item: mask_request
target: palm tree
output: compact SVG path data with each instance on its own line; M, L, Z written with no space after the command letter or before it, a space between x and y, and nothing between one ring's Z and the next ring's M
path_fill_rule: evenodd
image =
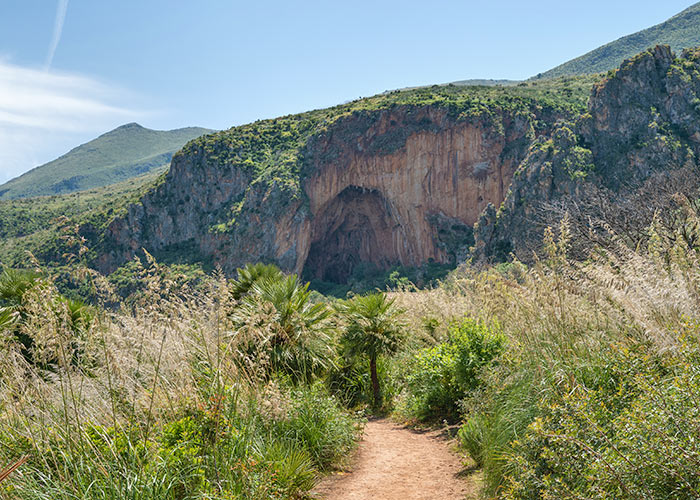
M33 352L35 342L32 336L21 328L23 322L27 320L28 313L26 304L28 292L44 283L38 273L28 270L5 268L0 275L0 331L10 331L20 346L20 352L29 363L37 364ZM95 318L95 314L92 308L81 301L67 298L59 294L54 295L55 302L50 303L54 313L62 317L65 312L66 326L75 335L71 340L72 360L76 363L81 351L79 340L87 331ZM57 361L53 359L48 362L53 363Z
M236 280L232 280L231 285L231 292L234 299L239 300L248 293L253 285L257 282L264 279L271 279L275 280L283 278L285 276L278 267L272 264L255 263L257 264L247 264L245 267L237 269L238 276Z
M330 327L328 320L331 312L324 303L312 303L308 284L301 285L296 275L286 276L280 273L279 276L271 276L255 279L244 295L239 306L232 313L233 321L240 326L246 325L263 311L271 311L271 319L267 320L266 328L259 328L260 332L267 331L263 338L257 338L253 341L256 345L251 347L264 350L269 356L271 370L288 374L295 381L309 381L321 372L332 366L334 351L329 333Z
M388 299L384 293L378 292L352 298L341 303L339 309L345 320L346 324L342 338L342 342L348 354L352 356L368 356L373 394L374 408L378 409L381 405L381 393L377 370L377 361L379 356L386 355L391 355L397 352L403 340L403 332L398 318L402 311L394 306L394 299Z
M22 306L24 294L36 284L39 277L37 273L27 270L5 268L0 275L0 305L4 308L10 308L14 310L19 310Z

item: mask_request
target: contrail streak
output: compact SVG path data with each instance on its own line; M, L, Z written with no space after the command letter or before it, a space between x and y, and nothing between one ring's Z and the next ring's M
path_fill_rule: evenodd
M49 48L44 67L44 71L48 72L50 68L58 45L60 40L65 19L69 0L59 0L58 2L54 26L53 35Z

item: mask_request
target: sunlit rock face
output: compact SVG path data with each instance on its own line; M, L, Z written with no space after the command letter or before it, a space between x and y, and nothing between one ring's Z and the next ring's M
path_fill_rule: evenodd
M531 131L527 120L505 120L505 133L499 133L486 123L451 122L444 113L429 108L418 110L411 119L436 126L416 131L407 137L401 147L383 154L372 145L384 141L395 130L409 127L402 112L385 112L363 136L351 141L337 133L314 145L322 151L334 148L336 161L317 160L303 186L309 200L310 223L300 228L295 269L327 281L343 281L361 262L369 262L382 269L397 264L417 266L430 260L442 263L452 262L472 244L471 227L488 203L500 204L503 200L518 162L524 155ZM510 144L521 144L520 150L506 148Z
M304 146L300 188L302 195L291 199L273 182L263 186L252 182L250 174L220 162L214 153L190 148L186 154L177 154L163 183L129 208L128 214L113 221L107 232L108 249L100 258L100 266L107 272L136 255L142 247L152 254L190 253L194 259L208 259L229 273L245 263L257 261L274 262L286 270L329 281L343 282L362 264L385 269L397 264L416 266L426 262L451 263L463 259L474 242L472 227L487 204L499 205L504 200L514 173L536 135L533 123L546 121L536 111L511 115L497 108L486 117L454 117L444 108L428 106L397 106L390 109L350 114L334 122L328 129L311 137ZM236 205L236 220L224 231L215 231L211 227Z
M568 219L572 245L570 255L586 259L592 248L618 238L636 247L648 237L649 225L655 217L661 222L677 214L683 199L697 199L700 186L700 49L692 49L675 56L668 46L656 46L625 62L595 86L588 104L588 112L569 123L560 124L546 140L536 141L517 170L509 191L499 211L489 210L483 213L475 229L475 259L489 261L507 260L512 254L525 262L542 249L543 235L547 227L557 227L563 218Z

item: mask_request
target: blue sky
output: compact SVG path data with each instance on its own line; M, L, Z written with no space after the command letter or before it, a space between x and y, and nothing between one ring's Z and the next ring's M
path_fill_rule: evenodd
M324 107L389 89L475 78L524 79L620 37L658 23L693 4L691 0L590 0L582 2L554 0L506 1L351 1L119 0L0 0L0 183L122 124L134 120L149 128L168 129L194 125L220 129L260 119Z

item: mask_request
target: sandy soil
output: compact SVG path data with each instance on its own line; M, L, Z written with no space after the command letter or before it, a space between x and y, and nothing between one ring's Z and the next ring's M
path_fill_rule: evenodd
M462 500L466 498L477 498L478 487L475 477L464 471L459 457L451 452L449 442L437 431L424 432L410 429L385 420L373 420L366 425L364 438L360 445L351 472L332 475L324 480L314 491L315 498L327 500Z

